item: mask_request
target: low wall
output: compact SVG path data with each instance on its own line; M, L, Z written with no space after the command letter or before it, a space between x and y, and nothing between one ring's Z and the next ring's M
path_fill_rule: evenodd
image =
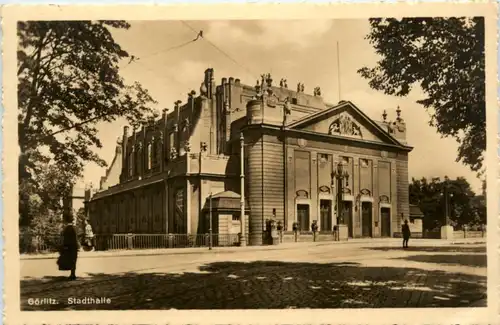
M454 239L473 238L481 238L486 237L486 232L478 231L454 231L453 236Z
M334 236L333 232L319 232L316 236L316 241L319 242L324 241L334 241ZM313 233L311 232L300 232L297 237L297 242L313 242ZM283 235L283 243L286 243L295 242L295 234L292 232L285 232Z
M440 231L426 231L422 232L411 232L411 238L415 238L432 239L440 239L441 236ZM402 238L402 236L401 232L395 232L393 235L394 238Z
M466 231L468 232L460 231L454 231L453 235L453 239L476 238L481 238L486 237L486 232L476 231ZM441 239L441 235L440 231L426 231L422 232L412 232L411 234L411 238L437 239ZM394 233L394 238L402 238L402 236L401 232L398 232Z

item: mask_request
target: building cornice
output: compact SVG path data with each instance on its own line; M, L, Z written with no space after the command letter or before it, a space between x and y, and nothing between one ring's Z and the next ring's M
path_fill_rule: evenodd
M242 128L242 131L249 130L258 130L258 129L270 131L278 131L282 132L285 131L288 138L290 135L303 136L312 139L316 139L320 141L329 140L335 140L341 142L347 142L355 144L377 146L383 148L390 148L394 150L409 152L413 151L413 147L409 146L392 144L374 141L339 136L298 129L293 129L286 127L270 124L263 123L259 124L255 124L247 125Z
M135 180L120 184L109 188L109 189L98 192L91 198L91 201L102 199L107 197L125 192L139 189L143 187L159 183L178 178L197 178L201 177L206 178L226 179L231 178L237 178L240 176L236 174L226 174L204 173L185 173L174 175L169 175L165 171L165 173L158 174L148 178L144 178L140 180Z

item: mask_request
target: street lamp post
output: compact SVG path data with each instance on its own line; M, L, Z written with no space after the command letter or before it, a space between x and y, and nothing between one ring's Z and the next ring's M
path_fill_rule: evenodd
M444 224L445 226L449 225L450 221L450 212L449 210L450 200L453 196L453 193L450 193L449 189L450 187L450 181L448 177L449 176L445 176L444 187L442 195L444 196L445 204L445 215Z
M244 182L245 178L244 163L244 138L243 133L240 133L240 197L240 208L241 214L240 218L241 226L241 231L240 246L246 246L246 227L245 204L245 189Z
M335 179L337 182L337 224L344 224L342 213L343 209L343 188L344 182L343 184L344 178L346 182L346 186L348 186L349 174L343 167L343 163L339 162L336 169L331 173L331 181L333 186Z
M209 250L212 250L213 243L212 242L212 193L210 193L209 198Z
M444 223L442 227L441 228L441 239L446 239L448 240L453 239L453 229L454 228L449 225L449 198L453 195L449 193L450 183L449 178L445 175L444 186L443 190L441 194L443 197L444 195L444 206L445 204L444 211Z
M290 100L288 96L283 102L283 117L282 122L283 150L283 196L284 194L283 207L284 214L283 217L283 226L285 231L288 226L288 215L287 217L288 211L288 188L287 179L288 175L287 164L287 146L286 144L287 140L286 127L287 119L287 115L291 114Z

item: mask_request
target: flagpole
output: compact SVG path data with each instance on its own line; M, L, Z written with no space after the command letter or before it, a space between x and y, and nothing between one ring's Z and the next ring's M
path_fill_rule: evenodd
M341 81L340 72L340 56L339 43L337 40L337 67L338 85L338 89L339 103L342 99L341 98L341 84L340 79Z

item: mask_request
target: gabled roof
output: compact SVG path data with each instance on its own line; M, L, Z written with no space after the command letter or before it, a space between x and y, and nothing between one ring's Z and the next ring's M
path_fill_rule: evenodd
M225 191L217 193L213 195L212 196L213 199L218 198L235 198L239 199L241 197L240 194L237 193L233 191L231 191L227 190L229 191Z
M306 126L318 121L325 119L335 114L339 111L346 108L350 108L357 114L369 125L383 138L384 138L394 145L408 147L408 146L402 143L396 139L392 136L377 123L370 118L360 109L350 101L341 101L338 105L331 107L317 113L312 114L304 117L287 125L287 128L292 129L299 129Z

